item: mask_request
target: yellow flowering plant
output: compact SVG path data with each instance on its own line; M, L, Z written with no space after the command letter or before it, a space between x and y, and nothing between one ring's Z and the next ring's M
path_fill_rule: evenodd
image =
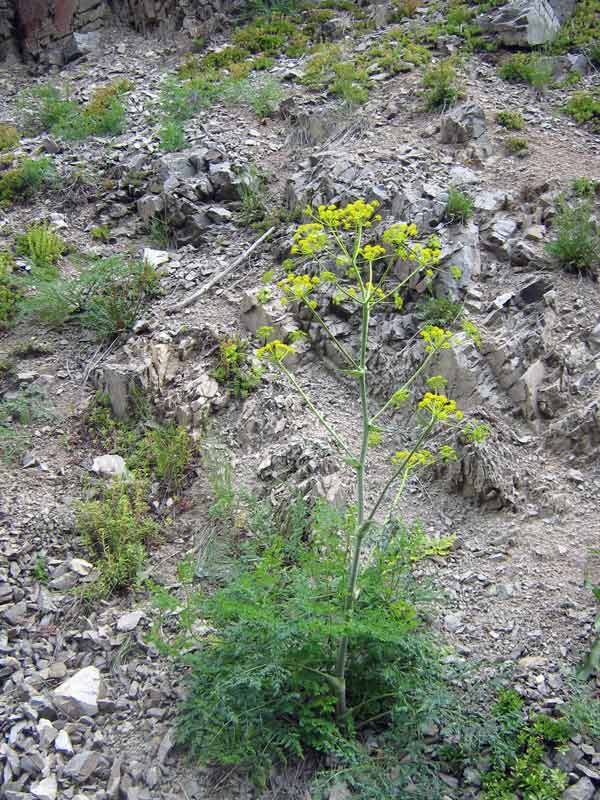
M419 332L425 357L408 379L375 411L368 390L369 327L373 311L379 304L391 310L403 308L403 289L414 284L431 282L440 267L442 254L440 240L433 235L422 241L415 223L394 223L375 238L374 230L382 221L377 200L366 202L360 199L341 207L334 204L304 209L309 222L299 225L294 234L291 253L295 263L286 260L284 267L286 274L278 283L284 303L297 303L307 308L337 349L345 366L344 373L357 381L361 410L359 442L349 442L325 417L285 363L294 350L292 345L278 340L267 341L258 351L258 356L271 362L283 373L328 433L355 472L356 520L347 556L343 612L349 619L358 593L358 577L376 554L379 545L374 536L369 536L384 502L389 501L388 518L392 515L407 481L418 472L437 463L446 463L458 457L448 441L439 441L463 422L463 414L445 393L446 381L441 375L431 375L426 380L427 389L417 404L411 445L391 456L392 472L371 506L367 509L366 492L370 448L382 446L389 425L381 425L382 420L410 401L419 378L424 378L436 355L451 347L455 333L434 325L427 325ZM317 297L326 290L334 302L347 304L360 315L360 346L355 354L336 337L319 312ZM335 691L339 723L348 723L350 714L346 700L346 670L348 639L343 635L339 642L335 673L322 676ZM466 441L476 443L484 440L484 426L469 423L463 432ZM465 332L475 338L479 335L473 325Z

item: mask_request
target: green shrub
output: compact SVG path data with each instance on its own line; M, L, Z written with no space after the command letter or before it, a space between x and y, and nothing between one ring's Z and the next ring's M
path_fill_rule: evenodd
M227 387L228 391L236 398L244 398L259 385L264 370L256 363L250 351L249 341L236 337L221 342L219 346L218 363L212 373L217 381Z
M186 142L185 133L181 122L175 119L170 119L166 118L163 122L159 130L160 148L166 152L175 152L184 149Z
M20 139L19 133L16 127L8 123L0 123L0 152L11 150L17 145Z
M510 154L519 154L524 155L528 150L528 142L526 138L522 137L508 137L505 142L505 146L507 150Z
M559 212L553 224L555 231L555 238L545 246L548 253L564 268L570 271L583 272L595 272L598 266L600 255L600 236L597 225L592 218L593 208L592 202L588 199L583 199L569 206L564 200L560 203Z
M455 302L445 297L428 297L418 303L416 310L417 317L428 324L446 328L451 326L459 321L463 313L463 307L461 303Z
M0 173L0 207L8 206L14 203L27 201L42 189L54 186L56 181L56 174L54 166L49 157L41 157L37 159L23 159L17 166Z
M343 60L343 50L337 45L323 45L317 48L308 62L301 81L310 88L325 89L333 95L339 97L350 106L363 104L368 98L369 81L367 71L351 60Z
M240 208L237 217L242 224L249 225L257 224L263 220L267 210L265 201L266 185L266 180L264 176L259 173L255 165L250 165L241 172L239 184Z
M160 527L152 518L146 498L148 487L143 481L134 480L128 481L116 480L101 488L99 499L80 502L76 505L76 525L94 560L99 576L86 590L87 596L106 597L117 591L134 586L146 557L145 546L159 539Z
M15 394L9 399L0 399L0 460L7 462L14 461L21 457L28 447L30 442L30 438L27 428L35 422L50 421L54 415L45 398L44 393L36 387L32 387Z
M65 250L65 243L62 239L52 228L48 223L40 223L32 226L22 235L17 236L16 245L17 253L26 257L32 265L34 276L41 280L51 280L59 274L56 265L58 260Z
M542 89L552 83L553 77L552 67L549 60L529 53L518 53L513 55L500 66L498 72L500 76L505 80L512 83L527 83L537 89Z
M91 228L90 233L91 238L95 241L104 243L108 243L110 239L110 228L106 225L99 225Z
M500 126L510 130L522 130L524 126L524 121L520 113L516 111L503 110L496 114L496 121Z
M78 276L70 279L58 277L51 280L41 279L34 273L26 283L32 291L23 299L21 310L23 315L52 326L60 326L70 319L95 332L99 338L112 337L129 329L135 321L143 306L157 291L157 278L154 270L142 261L128 262L117 256L94 260L82 269Z
M81 139L90 136L114 136L123 133L126 120L126 110L122 98L133 86L128 80L121 79L94 90L90 99L86 104L80 104L64 95L57 87L50 85L37 86L26 92L20 97L19 104L25 128L35 132L48 131L52 134L67 139Z
M452 58L448 58L435 65L430 66L425 72L422 82L427 108L431 110L441 110L455 104L462 94L455 68L455 63Z
M467 195L461 192L455 188L451 187L449 191L445 214L446 218L451 222L464 224L472 215L474 206L473 200Z
M18 288L15 283L12 275L14 267L14 262L9 253L0 252L0 331L4 330L8 327L15 316L20 295Z
M599 185L598 182L582 176L574 179L572 183L572 190L575 195L580 198L588 198L592 197L596 194Z
M181 491L185 475L195 449L194 443L189 433L183 428L175 424L168 424L153 427L146 431L136 448L131 459L131 464L134 470L138 467L144 472L149 472L159 480L164 490L169 493Z
M595 94L585 91L578 91L571 96L564 107L565 112L575 120L579 124L584 124L589 123L592 130L596 130L600 129L600 98Z

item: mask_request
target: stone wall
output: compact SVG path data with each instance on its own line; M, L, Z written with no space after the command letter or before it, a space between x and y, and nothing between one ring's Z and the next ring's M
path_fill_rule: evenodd
M208 32L218 24L223 14L240 5L242 0L0 0L0 62L19 60L59 64L69 59L66 53L75 53L72 43L66 43L73 33L90 33L118 23L130 26L141 33L177 31L183 28L193 35L200 35Z

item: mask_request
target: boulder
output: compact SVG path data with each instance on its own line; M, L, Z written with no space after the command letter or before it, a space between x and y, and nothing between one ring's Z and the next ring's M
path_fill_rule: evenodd
M65 64L79 58L84 57L98 50L100 45L100 34L94 30L94 32L84 33L74 32L69 34L64 41L62 49L62 57Z
M89 666L80 670L57 687L52 694L52 699L54 707L69 717L76 719L82 716L94 716L98 711L98 701L101 685L100 671L95 666Z
M561 24L561 18L566 16L570 3L555 3L556 11L551 0L516 0L478 17L477 21L485 32L496 34L503 44L509 46L536 46L552 41L558 32Z
M465 103L454 109L441 121L440 139L441 143L464 144L474 139L478 139L487 132L484 110L480 106L473 103Z
M118 477L123 478L127 476L128 472L125 461L121 456L112 454L106 454L95 458L92 465L92 471L103 477Z

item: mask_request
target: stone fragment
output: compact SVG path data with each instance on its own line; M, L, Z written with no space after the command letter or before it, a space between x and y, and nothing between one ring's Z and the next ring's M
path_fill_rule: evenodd
M583 777L571 786L566 789L562 796L562 800L590 800L594 795L595 789L594 785L590 779L586 777Z
M170 258L170 254L166 251L162 251L149 248L145 248L143 252L143 259L150 267L155 268L168 262Z
M77 59L88 55L98 50L100 43L100 34L97 31L85 33L77 32L70 33L64 41L62 51L62 57L65 64Z
M68 716L76 719L84 715L94 716L98 710L98 700L101 684L100 670L93 666L88 666L78 671L54 690L52 697L55 707L60 711Z
M486 124L484 111L480 106L472 103L466 103L452 110L442 121L440 135L440 139L441 143L464 144L474 139L478 139L486 133Z
M100 760L100 754L90 750L84 750L78 753L65 765L64 772L65 775L79 783L85 783L95 771L99 764Z
M142 611L134 611L122 615L117 622L117 630L124 632L126 632L134 630L144 615Z
M107 454L95 458L92 465L92 471L103 477L126 477L128 473L125 461L121 456L114 454Z
M30 790L34 797L40 800L56 800L58 787L57 786L57 780L55 775L52 774L38 782L31 785Z
M54 746L57 751L63 753L67 755L72 755L74 751L69 735L67 731L63 729L58 734L54 742Z
M38 724L39 744L42 749L45 750L55 741L59 733L52 723L46 718L40 719Z
M484 31L496 34L501 42L508 46L536 46L551 41L556 35L560 27L560 19L549 0L515 0L476 18Z

